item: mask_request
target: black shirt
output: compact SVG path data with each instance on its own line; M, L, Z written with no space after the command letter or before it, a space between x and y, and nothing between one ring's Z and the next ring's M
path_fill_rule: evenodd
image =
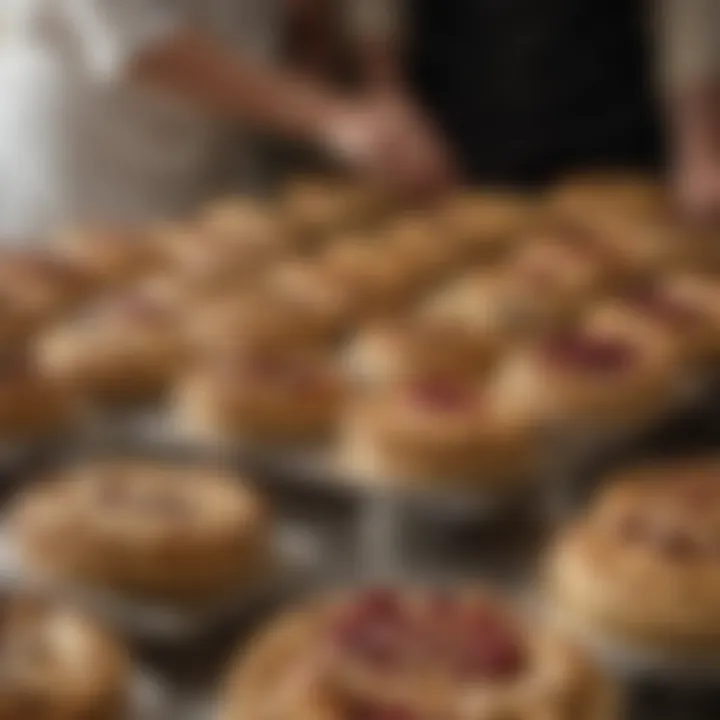
M652 92L652 53L643 3L639 0L409 0L412 27L409 65L414 86L451 141L462 169L472 181L541 182L572 168L598 164L646 164L658 158L657 114Z

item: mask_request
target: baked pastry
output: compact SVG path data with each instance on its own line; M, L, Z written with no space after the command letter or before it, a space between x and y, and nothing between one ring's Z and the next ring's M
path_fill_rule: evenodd
M285 252L286 237L281 225L262 208L249 203L238 204L232 206L222 205L210 207L198 222L175 226L166 226L157 231L171 270L182 280L188 291L200 294L219 291L226 287L236 287L239 282L246 282Z
M314 604L284 615L262 634L232 668L220 711L220 720L237 720L271 715L279 720L318 718L330 720L443 717L449 720L504 720L510 718L521 720L615 720L618 710L618 694L581 653L547 628L528 622L504 601L479 588L450 590L401 590L367 589Z
M312 248L332 235L339 232L356 229L377 219L385 202L377 190L342 178L305 177L296 179L288 184L281 200L281 213L293 237L301 249Z
M68 312L88 297L93 288L92 280L87 274L60 258L44 254L12 250L3 250L0 254L0 293L5 303L22 318L22 324L30 331L37 329Z
M720 486L717 481L720 465L715 458L651 466L620 473L592 504L586 514L561 532L547 559L548 593L554 616L581 639L596 645L599 641L610 650L632 651L636 657L671 659L676 666L685 661L706 661L716 668L720 650L720 570L717 566L717 546L720 517Z
M412 268L419 278L428 282L437 282L451 269L464 259L463 253L443 236L433 215L429 213L409 213L399 217L381 228L379 242L385 246L386 251L399 257L406 267Z
M44 374L27 354L18 350L6 350L0 356L0 442L15 442L41 439L67 430L78 418L79 409L75 399L62 385Z
M692 274L683 274L668 277L659 281L639 284L610 299L596 310L596 314L607 323L626 326L628 331L640 337L656 338L671 346L681 358L689 363L711 361L717 358L720 347L720 331L717 301L719 287L715 280Z
M138 279L156 268L159 261L158 249L144 232L137 229L107 227L92 227L67 231L60 234L56 241L55 250L61 258L87 275L98 289L118 286Z
M109 590L129 598L168 602L205 602L246 590L260 579L271 565L269 520L265 508L257 496L234 477L213 469L185 465L155 464L138 460L106 460L81 464L40 480L16 497L9 513L9 533L24 566L47 582L94 590Z
M267 273L259 285L260 291L277 298L279 302L295 305L298 311L307 316L328 337L336 336L347 330L355 312L355 304L347 286L343 286L318 262L305 259L285 261Z
M2 666L0 693L0 717L4 720L32 719L55 720L121 720L127 713L130 679L130 665L127 655L114 639L84 619L69 611L51 606L35 597L8 596L3 599L2 615L3 633L0 651Z
M497 353L518 339L551 326L558 318L557 310L561 309L551 296L539 295L536 288L528 283L521 282L518 276L504 267L493 271L485 269L474 271L449 285L430 297L420 308L421 314L444 321L463 324Z
M254 441L264 443L287 442L310 442L325 438L335 427L343 397L343 385L333 354L311 346L289 346L285 343L261 342L244 344L198 363L177 386L173 404L174 414L180 428L195 438L225 441Z
M410 299L422 285L423 277L412 264L407 262L406 254L389 251L373 243L354 240L332 244L318 257L318 262L331 280L345 291L349 299L352 315L356 318L367 318L394 312Z
M463 257L480 259L496 257L515 241L517 235L531 220L534 209L532 202L526 197L506 192L487 190L477 190L454 196L438 211L438 226L443 242L453 244Z
M475 332L469 324L448 318L425 315L411 315L405 317L376 321L362 328L345 350L345 361L348 374L359 386L375 386L406 379L416 373L429 373L457 374L479 377L489 368L497 356L498 346L482 333Z
M566 224L552 224L523 234L521 244L508 258L507 269L511 283L515 283L533 294L537 306L545 306L545 314L562 319L575 315L582 306L624 279L624 273L618 260L599 244L594 234L584 228Z
M47 375L94 401L115 404L135 403L154 399L162 393L185 362L186 348L180 321L180 306L157 285L143 284L100 301L79 316L52 329L37 341L38 364Z
M231 347L264 340L277 344L290 346L313 343L323 343L333 339L333 328L328 326L321 315L312 312L308 306L293 302L279 293L259 291L235 292L209 299L190 310L187 322L187 329L190 342L198 350L210 352L225 347Z
M558 186L552 196L551 203L553 209L564 215L580 221L595 220L608 215L622 216L628 218L651 220L666 213L669 201L666 190L658 178L629 171L602 172L587 173L568 178Z
M527 473L539 460L540 438L533 415L505 405L491 381L453 373L428 373L414 375L372 392L359 392L348 405L342 428L339 460L351 475L362 481L463 486L471 488L508 488L510 482L527 479Z
M567 429L603 429L635 426L649 421L668 409L675 396L678 371L678 360L673 348L659 338L635 334L632 328L602 316L591 316L580 324L549 333L512 353L503 365L498 382L504 402L529 413L535 412L539 421Z

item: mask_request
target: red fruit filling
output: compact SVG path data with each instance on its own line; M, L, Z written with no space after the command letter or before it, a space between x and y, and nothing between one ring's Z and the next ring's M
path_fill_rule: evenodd
M554 363L562 367L574 368L603 373L611 373L623 371L632 365L636 355L633 346L621 338L597 337L592 337L578 333L567 333L553 338L547 343L546 350L548 358Z
M475 396L471 389L461 383L437 379L429 380L419 381L413 384L410 390L411 399L419 405L432 410L440 412L452 413L465 411L473 405Z
M469 612L459 627L460 635L455 646L451 648L450 663L455 672L464 679L488 679L499 680L512 678L518 674L523 666L525 659L520 639L514 629L509 626L506 620L491 609L484 607L478 607Z
M634 290L628 297L632 305L650 316L670 325L681 327L688 324L696 324L701 321L702 317L698 310L678 302L656 287L645 287Z
M374 590L364 595L340 617L333 633L334 642L344 652L378 670L397 668L404 660L409 640L412 636L411 622L397 595L390 590Z

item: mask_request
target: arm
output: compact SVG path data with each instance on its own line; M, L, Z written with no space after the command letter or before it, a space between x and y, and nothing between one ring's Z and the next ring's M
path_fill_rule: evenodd
M715 215L720 206L720 64L720 8L714 0L663 0L658 5L659 34L661 55L660 80L667 106L670 150L680 201L688 212L699 215Z
M210 39L193 30L181 30L159 44L150 46L134 57L130 67L131 74L137 81L156 86L180 96L220 118L245 123L256 129L294 139L313 142L325 140L324 133L334 117L343 111L345 104L338 94L312 81L264 66L233 51L226 50Z
M403 11L406 0L346 0L349 25L356 49L360 70L360 78L369 88L391 91L401 88L403 83L403 75L401 59L406 39L406 25Z

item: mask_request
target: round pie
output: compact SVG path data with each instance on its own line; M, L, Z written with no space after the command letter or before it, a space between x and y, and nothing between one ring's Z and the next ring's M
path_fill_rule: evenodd
M483 338L486 344L499 350L516 340L546 328L557 320L557 304L548 296L539 296L533 286L519 281L518 277L505 267L494 271L483 269L460 278L430 297L421 307L421 314L442 321L463 324L476 335Z
M33 484L16 498L9 513L9 532L24 567L49 582L89 589L112 591L124 597L163 602L207 602L247 589L261 579L271 563L270 523L264 506L254 493L235 478L215 469L184 465L157 464L131 460L103 460L62 470Z
M236 291L201 303L188 314L188 335L194 347L211 352L221 347L231 347L247 343L266 342L276 345L292 345L324 342L333 339L332 330L318 314L312 312L307 306L294 302L278 293L258 291L240 292Z
M237 720L271 715L279 720L321 718L328 720L372 720L437 718L479 720L615 720L619 704L615 689L576 648L543 627L530 623L505 602L482 589L366 589L309 605L280 617L268 630L264 631L232 668L220 711L221 720Z
M56 319L71 310L88 297L93 288L92 280L87 274L63 259L45 254L9 250L0 252L0 293L4 302L11 307L23 320L24 325L29 329L34 330Z
M261 291L277 298L281 302L297 306L297 310L313 320L310 321L327 337L337 336L346 331L352 319L355 307L348 288L341 285L320 263L304 259L284 261L268 273L259 286Z
M206 439L268 442L311 442L325 438L335 427L343 397L343 385L333 354L313 346L293 345L263 342L241 345L199 362L177 386L173 405L175 416L180 427L194 437Z
M189 292L202 295L217 292L227 287L234 287L240 282L246 282L284 253L286 245L285 233L276 220L267 214L264 210L250 204L229 207L224 205L208 209L207 214L197 222L161 228L157 233L172 272L178 276Z
M311 248L336 233L355 228L367 224L377 218L383 203L377 192L365 186L339 178L298 178L287 185L281 203L281 213L295 240L299 243L301 248Z
M119 720L126 717L131 673L129 659L116 641L91 623L69 611L51 606L35 597L8 596L2 599L0 654L0 719L5 720L31 719L56 720Z
M119 285L136 280L156 268L159 260L157 249L146 234L136 229L91 227L64 232L57 239L56 250L59 256L91 278L95 287L100 288Z
M480 376L491 366L497 355L497 344L489 340L487 335L476 331L468 324L452 318L423 315L412 315L403 318L377 321L361 329L345 350L345 361L348 374L359 386L374 386L394 382L418 373L442 373Z
M418 278L430 283L440 281L454 265L465 259L454 244L446 241L439 229L435 218L430 214L415 213L402 215L380 229L380 242L384 244L389 252L401 257L403 262L417 274Z
M611 254L603 251L593 234L581 228L568 225L556 225L524 234L521 246L508 258L507 269L511 281L535 295L535 302L546 307L545 314L560 318L573 317L584 304L594 299L620 279L620 269Z
M51 330L38 340L37 354L39 365L46 374L94 401L126 404L154 399L163 392L185 361L185 342L180 325L179 308L175 298L168 296L160 286L143 284L102 300L77 317Z
M365 242L351 239L345 242L340 242L330 246L319 256L318 261L328 276L338 287L343 288L349 299L352 315L356 318L369 318L394 312L405 304L419 289L424 278L408 260L404 253L397 253L371 242Z
M677 661L689 660L708 661L716 668L720 659L720 572L717 548L720 524L720 462L714 459L697 460L650 466L621 473L601 492L584 516L562 530L548 557L548 590L553 614L580 638L591 643L602 642L622 648L673 658Z
M590 318L583 324L555 331L519 349L508 358L498 380L501 395L508 404L529 413L535 412L539 421L568 429L601 429L622 427L645 423L667 411L674 398L678 370L677 359L672 349L659 339L639 336L623 324L605 322L605 318Z
M448 243L455 246L460 254L467 258L496 257L515 241L517 235L530 221L533 211L533 204L525 197L509 193L479 190L457 195L451 198L438 213L438 230L443 243Z
M642 219L652 219L666 214L668 201L666 190L658 179L653 177L631 172L614 172L606 171L574 176L561 183L554 193L552 200L553 207L563 214L579 221L594 220L611 215Z
M409 377L373 392L359 393L348 406L342 429L339 460L350 474L361 481L367 481L476 487L485 488L497 483L499 489L508 487L509 483L526 478L529 470L539 461L540 437L532 415L507 407L490 382L454 373L429 373Z
M0 441L8 442L36 440L51 436L69 429L75 421L79 419L77 403L70 393L59 383L42 372L26 353L18 351L5 351L0 357Z
M681 358L691 363L717 359L720 348L720 319L717 302L719 285L714 279L690 274L670 276L660 281L637 284L598 308L597 313L606 322L624 326L639 337L657 338L672 346Z

